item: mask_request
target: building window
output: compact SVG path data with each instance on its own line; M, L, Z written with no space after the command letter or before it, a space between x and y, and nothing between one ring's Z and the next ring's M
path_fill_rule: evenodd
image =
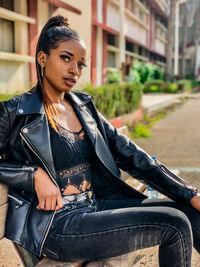
M126 50L132 52L134 52L134 45L130 42L126 41Z
M0 18L0 51L9 52L14 52L14 22L12 22L12 21ZM14 11L14 0L0 0L0 7L13 11Z
M14 23L11 21L3 19L0 18L0 33L1 31L0 38L0 51L9 52L14 52Z
M141 22L145 23L146 19L146 15L142 9L140 7L136 6L135 5L134 12L137 17Z
M143 48L141 47L139 47L138 51L139 55L141 55L142 57L143 53Z
M112 51L108 51L108 56L107 58L108 62L107 60L107 66L110 68L115 68L116 66L116 53Z
M132 12L134 11L134 1L132 0L126 0L126 8Z
M149 6L147 4L147 1L143 0L139 0L145 7Z
M144 21L144 14L140 9L139 11L139 19L142 21Z
M0 7L2 7L9 10L14 11L14 0L0 0Z
M117 47L118 43L117 45L117 36L116 36L112 34L108 34L107 37L107 44L110 45Z
M160 27L158 25L156 30L157 36L158 36L163 39L165 40L166 38L166 32ZM180 37L180 39L181 39L181 38Z

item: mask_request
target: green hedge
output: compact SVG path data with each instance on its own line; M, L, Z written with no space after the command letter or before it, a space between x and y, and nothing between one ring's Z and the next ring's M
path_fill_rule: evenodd
M107 76L107 84L114 83L119 83L120 81L120 76L119 71L108 71Z
M179 80L178 82L177 80L178 90L179 91L183 91L192 90L193 86L192 85L192 81L190 80Z
M143 87L141 84L137 83L126 83L122 84L115 83L111 84L100 86L96 88L91 85L87 85L84 89L83 91L94 96L94 102L98 110L102 113L109 119L113 118L120 115L130 112L138 108L140 104L142 96L143 91Z
M192 81L190 80L180 80L174 83L167 82L162 80L154 80L150 81L147 81L144 86L144 91L145 93L150 92L154 92L171 93L179 93L183 92L187 90L191 90L193 86L192 85Z
M156 65L149 62L148 63L144 63L139 61L134 61L134 62L131 68L130 73L128 80L134 82L141 82L143 85L146 81L155 80L162 80L164 75L163 72L160 67Z

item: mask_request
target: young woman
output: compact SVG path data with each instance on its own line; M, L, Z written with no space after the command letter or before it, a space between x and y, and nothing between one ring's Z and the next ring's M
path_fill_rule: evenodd
M111 257L143 248L159 245L159 262L161 267L191 267L191 257L193 242L196 249L200 252L200 198L195 188L180 178L171 173L165 166L154 160L140 148L134 142L118 132L95 108L91 96L81 92L71 92L72 88L79 79L86 64L86 48L82 40L77 33L69 27L67 19L61 16L57 16L50 19L44 27L39 38L36 53L36 64L38 79L38 85L31 90L8 101L0 102L0 154L2 158L0 162L0 182L7 184L9 188L9 205L6 224L6 237L18 243L31 252L39 256L44 254L54 259L66 261L78 261L83 262L103 258ZM134 177L146 183L168 197L166 200L151 200L130 187L120 179L120 168Z

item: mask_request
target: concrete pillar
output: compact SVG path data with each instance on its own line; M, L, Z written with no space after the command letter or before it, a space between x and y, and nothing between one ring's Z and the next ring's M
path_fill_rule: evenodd
M102 53L103 49L103 30L99 27L97 27L97 35L96 52L96 71L97 69L96 73L97 77L96 75L96 85L98 86L102 84L102 75L103 61L103 57Z
M180 4L181 4L185 2L187 1L185 0L180 0L176 2L176 6L175 19L175 44L174 61L174 76L180 75L179 74L179 8Z
M122 81L124 80L124 76L125 58L125 31L124 27L125 23L125 17L124 12L125 2L124 0L120 0L120 26L119 43L119 60L120 76L120 80Z
M15 36L15 52L20 54L24 54L27 55L28 53L28 25L26 22L20 21L16 21L14 24L15 30L14 28ZM27 15L27 1L25 0L17 0L19 1L14 1L14 11L22 15L28 16Z

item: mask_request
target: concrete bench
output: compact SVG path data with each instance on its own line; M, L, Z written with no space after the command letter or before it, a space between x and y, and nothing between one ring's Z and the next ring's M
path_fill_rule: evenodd
M7 208L8 205L7 200L7 196L8 190L6 185L0 184L0 238L1 240L4 236L5 227L5 223Z

